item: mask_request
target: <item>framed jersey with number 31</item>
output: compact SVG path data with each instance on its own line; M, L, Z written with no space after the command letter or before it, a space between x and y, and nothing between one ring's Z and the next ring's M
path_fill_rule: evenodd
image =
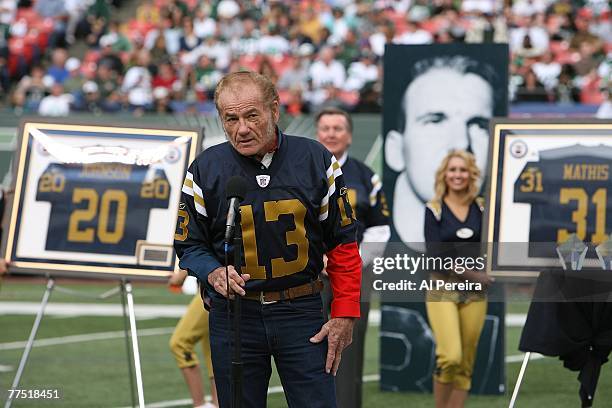
M8 204L9 213L5 218L3 254L13 271L38 274L79 276L90 275L113 277L119 276L164 277L178 269L178 263L172 247L182 183L188 166L195 157L201 145L199 132L195 131L33 122L27 121L21 124L15 162L13 202Z
M560 268L562 264L557 248L571 237L580 239L588 247L584 264L585 269L601 269L596 253L595 247L608 240L612 231L612 123L608 121L584 120L551 120L543 121L498 119L491 124L491 132L488 200L485 215L485 233L489 248L488 254L489 270L493 275L512 277L536 277L541 270L548 268Z

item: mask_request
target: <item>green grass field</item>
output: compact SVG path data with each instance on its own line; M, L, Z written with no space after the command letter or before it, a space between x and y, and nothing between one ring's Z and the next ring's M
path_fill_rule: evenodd
M61 406L66 407L121 407L131 405L125 340L121 335L123 321L121 317L48 316L43 319L37 339L60 339L71 343L41 345L33 349L20 388L30 389L43 388L60 388L64 398L58 402L20 401L13 403L15 407ZM146 402L154 406L190 406L162 402L175 401L189 398L187 389L168 349L170 334L178 319L172 318L138 319L139 339ZM576 374L563 369L557 359L544 358L530 363L517 407L578 407ZM0 368L0 402L6 397L5 390L11 385L23 348L18 342L27 340L35 315L0 315ZM393 393L380 391L378 382L372 381L364 385L364 407L433 407L433 396L413 393ZM136 284L134 289L136 308L140 304L173 305L188 304L190 297L171 293L162 285ZM0 290L0 312L3 302L39 302L44 291L44 283L28 284L7 280ZM368 332L365 375L378 374L378 327L372 326ZM595 407L608 407L612 398L612 372L607 365L602 370ZM102 302L55 291L50 302L121 304L118 296ZM508 407L510 395L498 397L471 397L468 407ZM112 288L112 284L78 285L61 284L92 296ZM507 328L507 355L518 355L517 346L521 328ZM508 363L507 368L507 385L511 392L521 363ZM270 394L268 407L286 407L283 393ZM507 307L511 313L525 313L526 304L511 304ZM65 339L69 336L106 333L107 339L92 340L95 336ZM281 383L275 374L270 385L277 386Z

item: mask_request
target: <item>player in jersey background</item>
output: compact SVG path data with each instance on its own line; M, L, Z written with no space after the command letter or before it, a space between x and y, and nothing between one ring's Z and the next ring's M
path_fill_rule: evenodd
M146 239L151 208L168 208L171 188L164 170L147 166L116 163L73 164L50 163L38 181L36 200L50 202L51 208L45 250L89 252L131 256L135 254L137 241Z
M358 243L362 244L361 249L364 270L362 274L361 297L361 316L355 326L353 333L353 344L345 351L343 361L336 378L336 394L339 407L359 408L362 404L362 384L365 338L368 322L369 304L373 274L367 275L367 265L376 257L382 255L386 243L390 237L389 216L380 178L369 167L348 155L348 149L352 142L352 121L348 113L340 109L330 107L322 110L315 116L317 138L335 157L341 167L348 190L348 197L356 218ZM326 284L324 302L324 306L328 307L331 300L331 288L325 278Z
M531 210L529 238L527 242L539 244L529 246L529 256L556 257L555 249L558 243L564 242L572 233L576 233L581 240L597 245L606 239L606 234L612 232L612 200L609 195L611 180L612 147L575 145L561 148L539 151L539 161L531 161L526 163L514 185L514 202L530 204Z
M193 407L198 408L218 408L218 401L212 364L209 334L209 323L208 312L202 306L202 301L199 294L195 294L186 311L177 324L169 342L169 347L182 374L192 399ZM205 402L205 398L199 361L194 347L199 341L201 344L210 385L212 402ZM187 271L179 269L180 272L171 274L167 282L170 287L181 288L187 276Z
M226 313L227 299L230 295L243 297L241 316L243 375L243 407L265 407L273 357L281 379L289 406L336 407L334 376L340 363L342 350L351 342L353 326L359 315L359 295L361 280L361 260L356 242L357 232L341 169L334 157L322 145L310 139L282 134L277 125L280 116L278 93L268 78L254 72L235 72L223 77L215 92L215 103L229 142L209 148L197 157L189 168L183 188L175 238L175 247L182 267L206 285L211 301L209 324L215 379L221 408L230 406L231 386L230 335ZM243 275L239 275L229 264L229 283L226 279L224 263L224 236L228 205L225 195L226 181L239 174L248 186L241 207L241 227L244 256ZM320 292L322 284L317 278L323 268L323 254L328 256L327 269L334 294L331 320L324 322Z

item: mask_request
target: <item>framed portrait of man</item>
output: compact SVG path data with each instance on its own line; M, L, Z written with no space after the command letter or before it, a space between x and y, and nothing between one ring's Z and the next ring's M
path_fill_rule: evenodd
M612 229L612 124L608 121L579 119L565 120L519 120L497 119L491 125L492 135L489 191L487 197L484 233L489 244L488 268L494 276L515 278L528 277L537 277L540 271L549 268L561 268L562 264L558 248L572 239L585 248L583 269L601 269L596 250L597 246L608 240Z
M175 221L180 212L179 199L187 166L194 159L200 145L200 133L195 131L104 126L26 121L21 125L15 161L13 202L7 204L9 212L5 218L3 258L9 261L14 272L54 275L111 277L115 276L164 277L171 272L179 269L172 245L176 231Z
M426 202L433 198L435 172L445 155L452 149L461 149L469 151L475 155L478 167L485 175L489 145L489 122L492 117L507 115L508 47L503 44L438 44L434 45L387 45L384 58L384 94L383 117L384 155L383 182L393 218L392 228L393 232L392 240L401 241L412 247L424 241L423 228Z
M473 153L481 173L486 176L490 138L489 122L493 117L507 116L509 50L506 44L432 44L428 45L387 45L384 53L383 118L383 183L392 218L392 234L387 249L387 257L398 253L418 258L424 251L425 204L434 197L435 173L449 150L460 149ZM421 299L403 302L391 302L382 304L381 343L381 384L382 389L422 391L431 390L432 366L435 366L435 346L425 307L424 290ZM505 385L503 341L505 309L502 302L489 302L485 321L477 351L471 392L479 394L503 394ZM428 279L427 274L420 271L409 279L418 281Z

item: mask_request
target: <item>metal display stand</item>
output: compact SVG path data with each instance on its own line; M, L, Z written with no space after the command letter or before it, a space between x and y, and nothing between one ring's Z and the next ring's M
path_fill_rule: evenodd
M233 327L234 333L234 342L232 362L232 408L239 408L242 406L243 388L243 364L241 354L241 296L235 295L233 303L234 309ZM234 255L234 267L237 273L241 275L241 269L240 265L242 264L241 255L242 242L241 233L239 228L233 241Z
M513 392L509 406L509 408L514 408L514 405L519 393L521 384L530 358L531 352L526 352L521 367Z
M124 319L124 327L126 343L126 348L128 356L128 366L130 381L130 387L132 406L145 407L143 385L136 325L133 296L132 286L129 281L122 279L118 288L114 288L93 298L101 300L109 298L117 293L121 293L122 306ZM78 296L92 298L92 296L88 296L69 289L56 286L55 279L47 275L47 286L23 353L15 376L10 389L18 389L22 375L24 371L46 308L53 290L71 294ZM10 408L13 401L13 394L10 392L3 408ZM134 372L135 370L137 397L138 395L138 405L136 405L136 400L134 392ZM129 337L131 337L131 348L130 345Z

